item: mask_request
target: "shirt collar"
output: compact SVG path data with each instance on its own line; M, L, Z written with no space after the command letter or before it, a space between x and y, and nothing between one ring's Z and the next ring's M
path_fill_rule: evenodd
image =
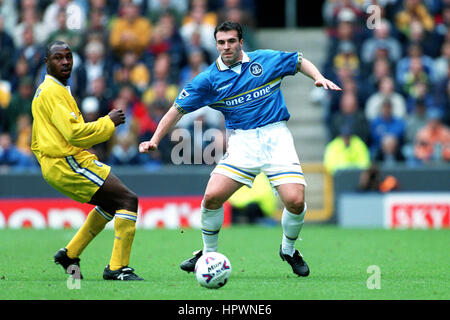
M56 82L58 84L62 86L69 91L70 94L71 92L70 86L66 86L56 78L48 74L47 75L46 73L45 78L49 78Z
M239 69L242 63L245 63L250 61L250 59L246 52L242 51L242 55L243 55L242 61L240 61L229 67L230 66L225 65L225 64L222 60L221 56L218 57L216 61L216 64L219 70L222 71L231 70L239 66Z

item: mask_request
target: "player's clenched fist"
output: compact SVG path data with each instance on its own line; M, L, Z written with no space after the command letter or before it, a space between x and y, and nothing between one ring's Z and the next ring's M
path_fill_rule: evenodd
M123 110L119 109L114 109L108 113L108 115L111 119L116 127L121 124L125 123L125 118L126 118L124 113Z
M139 148L139 152L144 153L149 153L149 151L156 150L158 146L157 145L157 144L151 141L145 141L141 143L140 142Z

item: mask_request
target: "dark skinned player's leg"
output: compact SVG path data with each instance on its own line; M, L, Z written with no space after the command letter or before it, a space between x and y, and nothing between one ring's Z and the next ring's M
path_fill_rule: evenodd
M109 266L110 270L117 270L128 265L131 251L132 243L135 235L138 204L138 198L135 193L126 187L119 178L112 173L110 173L104 183L91 199L90 203L98 206L108 213L115 215L115 222L114 226L115 232L115 239L111 258Z
M77 258L97 234L103 230L106 224L116 216L115 223L115 238L113 250L110 263L110 270L116 270L128 265L131 248L135 232L135 224L137 216L138 199L136 195L130 190L111 172L97 191L88 203L97 206L89 214L84 224L66 247L70 258Z
M137 212L138 204L138 197L129 189L122 183L122 181L111 172L110 173L104 183L94 195L89 203L95 205L99 206L103 208L109 213L114 215L117 210L125 210L133 212Z

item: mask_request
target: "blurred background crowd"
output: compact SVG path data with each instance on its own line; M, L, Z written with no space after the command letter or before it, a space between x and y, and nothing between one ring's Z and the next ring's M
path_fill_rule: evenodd
M244 50L251 51L260 48L255 39L257 1L246 0L0 0L0 168L32 169L38 166L30 150L31 116L31 103L35 90L45 76L45 44L58 38L69 43L74 53L74 65L69 84L86 122L105 115L113 108L122 108L127 115L127 123L119 127L111 141L95 146L93 150L102 161L112 165L144 165L150 168L171 162L171 151L175 142L168 136L151 156L138 154L137 144L151 137L160 119L172 104L182 87L217 58L213 30L216 25L226 20L239 21L244 27ZM367 167L371 162L398 163L415 166L437 161L450 162L450 80L450 0L328 0L323 2L322 17L328 40L326 63L319 66L324 75L342 87L344 92L330 93L323 90L313 91L311 97L326 109L325 123L329 131L329 142L326 147L324 163L331 173L349 164ZM194 134L193 119L201 121L203 133L208 127L224 131L223 117L212 109L204 108L195 114L183 117L178 126Z
M73 71L68 83L86 122L108 114L112 108L122 108L127 116L127 123L118 127L114 137L109 141L96 146L92 150L102 161L112 165L147 165L151 168L164 163L171 163L171 147L175 144L168 135L160 146L159 151L148 155L138 154L137 144L151 137L160 119L171 106L179 91L186 83L212 63L217 57L213 32L216 25L226 20L238 21L243 25L246 38L245 51L255 50L253 37L255 1L251 0L107 0L0 0L0 167L24 170L36 168L37 164L30 150L30 137L32 121L31 104L35 90L44 79L46 72L44 60L46 44L54 40L63 40L71 46L74 56ZM224 120L219 112L205 109L187 117L177 125L188 133L193 130L193 120L200 120L202 132L212 127L224 131Z
M316 101L322 103L326 109L325 121L329 130L330 141L325 150L324 165L332 173L341 168L350 167L368 168L371 164L419 166L450 161L450 80L450 0L384 0L374 1L330 0L325 2L322 13L329 41L328 54L322 70L325 76L335 81L343 88L343 93L319 94L315 96Z

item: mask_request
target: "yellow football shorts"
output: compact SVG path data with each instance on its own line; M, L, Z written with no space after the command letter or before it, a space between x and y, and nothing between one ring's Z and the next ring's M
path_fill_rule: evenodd
M102 185L110 172L111 167L99 161L95 155L87 151L83 151L78 154L61 158L57 158L43 157L40 163L43 176L46 181L54 188L72 199L82 203L89 202L94 194Z

